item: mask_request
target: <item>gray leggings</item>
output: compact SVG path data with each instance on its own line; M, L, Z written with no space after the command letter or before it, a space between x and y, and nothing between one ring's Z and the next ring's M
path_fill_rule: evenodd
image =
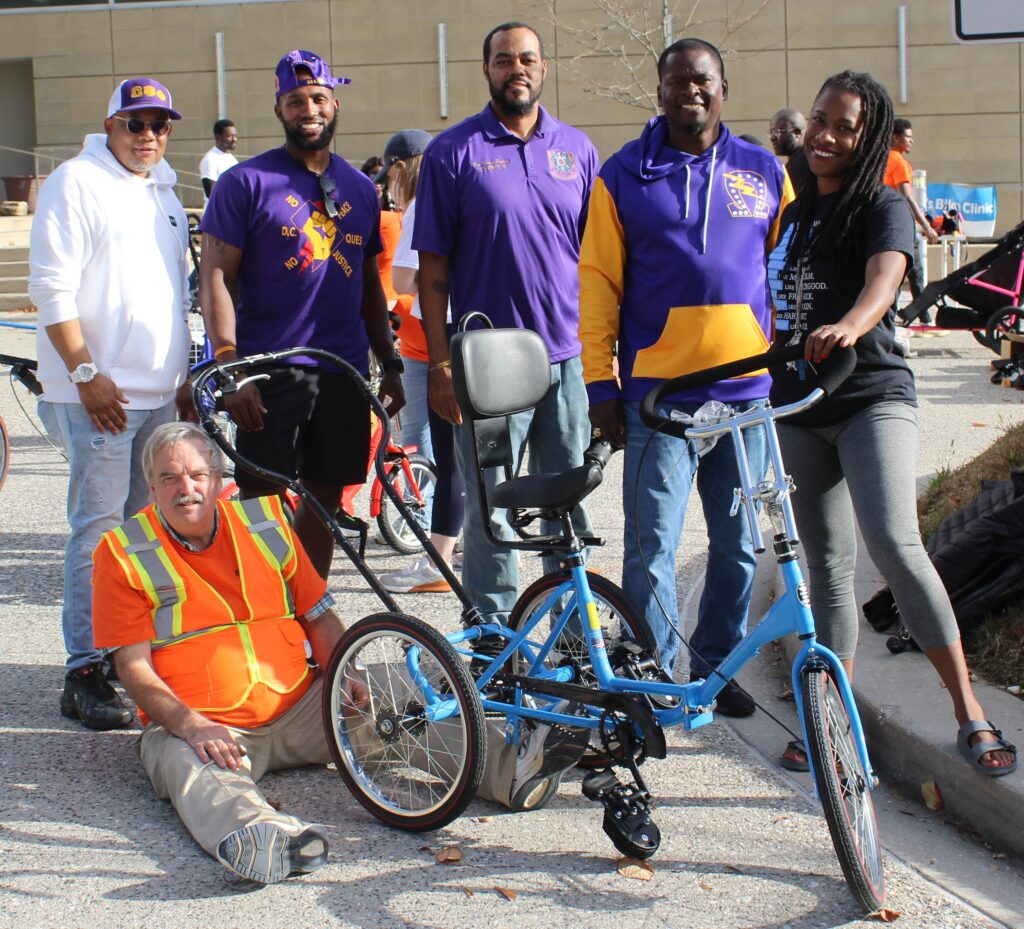
M960 638L949 598L923 547L917 518L915 484L917 449L917 418L915 408L904 402L882 402L863 409L840 424L817 428L801 427L780 420L778 430L786 467L798 488L792 499L810 584L811 601L820 640L842 659L852 659L857 648L859 613L853 590L857 549L854 515L874 564L884 573L908 630L924 651L953 644Z

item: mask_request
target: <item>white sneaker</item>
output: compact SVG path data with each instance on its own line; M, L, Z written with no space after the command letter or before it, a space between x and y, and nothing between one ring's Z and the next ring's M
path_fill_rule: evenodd
M435 566L428 556L423 555L405 569L380 576L380 582L385 589L392 593L449 592L451 588L449 583Z
M520 720L520 741L517 753L515 773L510 792L510 809L516 812L542 808L557 792L562 775L576 764L585 752L590 740L589 730ZM563 699L551 708L553 712L562 713L570 706L569 701Z

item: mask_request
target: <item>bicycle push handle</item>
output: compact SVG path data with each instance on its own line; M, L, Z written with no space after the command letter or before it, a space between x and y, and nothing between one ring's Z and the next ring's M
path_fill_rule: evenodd
M664 398L673 394L729 379L763 369L775 368L804 358L804 342L796 344L774 343L767 352L669 379L651 389L643 399L639 410L642 421L649 427L679 438L687 438L687 430L693 428L684 422L673 420L657 412L656 407ZM856 352L852 347L835 348L828 358L816 364L813 369L816 375L812 386L821 390L823 395L831 395L853 371L857 361Z

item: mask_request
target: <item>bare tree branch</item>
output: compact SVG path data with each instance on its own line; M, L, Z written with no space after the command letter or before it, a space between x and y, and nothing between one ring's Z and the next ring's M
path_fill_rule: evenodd
M578 47L578 51L559 65L570 81L580 86L585 94L658 113L653 77L658 57L666 45L666 24L671 22L671 40L698 31L715 38L724 57L736 58L738 53L731 45L731 39L764 12L775 0L755 0L748 11L743 12L744 0L730 0L723 17L700 19L701 0L592 0L593 11L567 15L559 14L557 0L538 0L543 17L560 32L560 43Z

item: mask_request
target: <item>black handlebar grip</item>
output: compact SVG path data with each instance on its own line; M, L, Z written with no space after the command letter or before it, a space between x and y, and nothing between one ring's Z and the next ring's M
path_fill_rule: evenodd
M591 465L596 465L603 469L608 463L615 450L610 443L603 439L599 438L593 438L589 446L584 453L584 464Z
M643 422L650 427L680 438L685 438L686 424L673 421L658 414L655 408L666 396L753 372L765 368L770 369L804 357L804 345L776 342L766 352L667 380L653 388L644 398L640 407L640 415ZM826 361L822 361L814 367L820 378L813 386L822 388L827 395L833 392L852 372L856 364L856 353L852 347L835 349Z

